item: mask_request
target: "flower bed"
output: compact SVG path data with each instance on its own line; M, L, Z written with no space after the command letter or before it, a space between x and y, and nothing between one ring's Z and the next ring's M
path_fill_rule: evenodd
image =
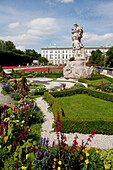
M62 71L63 67L52 68L48 67L43 67L41 68L28 68L21 70L24 71L28 71L33 72L31 71L38 72L64 72ZM54 69L55 69L55 70L54 71Z
M25 77L24 76L20 82L18 82L15 78L13 82L8 81L7 77L5 83L3 83L2 88L3 90L9 94L10 94L13 99L18 100L26 96L26 97L29 96L30 96L29 90L30 86L31 85L27 85L27 81Z
M1 106L0 109L0 152L2 152L5 148L6 152L1 154L0 161L0 167L6 166L4 164L4 162L5 160L13 154L14 154L14 159L13 161L15 162L15 169L17 168L17 162L16 162L19 159L22 157L22 162L24 162L24 152L20 149L24 148L25 145L26 147L28 150L30 146L33 145L32 141L29 137L30 128L31 124L37 123L41 123L43 119L42 114L40 114L40 112L33 99L31 100L25 99L21 99L21 100L17 106L12 109L7 106ZM26 145L29 143L29 146ZM15 161L15 158L17 160ZM19 149L19 154L18 152ZM37 145L37 142L36 143Z

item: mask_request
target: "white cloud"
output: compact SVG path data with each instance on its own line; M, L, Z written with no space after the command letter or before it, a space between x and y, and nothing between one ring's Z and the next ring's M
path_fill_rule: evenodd
M55 1L66 3L74 2L74 0L57 0Z
M17 33L16 35L12 34L14 35L5 36L1 36L0 39L7 41L8 40L12 41L19 49L20 46L22 50L25 48L40 44L42 40L43 41L49 38L51 38L58 32L60 28L55 18L37 18L35 19L30 21L26 23L22 24L20 29L25 31L23 31L20 35L17 31ZM14 28L14 25L17 25L15 24L12 26L11 24L11 28ZM25 28L26 26L26 30Z
M47 3L50 5L55 5L55 2L67 3L71 3L75 1L73 0L46 0L46 4Z
M8 27L12 29L17 28L19 26L19 22L15 22L8 25Z
M99 35L92 33L84 33L83 42L84 43L88 45L113 45L113 33L108 33L103 35Z

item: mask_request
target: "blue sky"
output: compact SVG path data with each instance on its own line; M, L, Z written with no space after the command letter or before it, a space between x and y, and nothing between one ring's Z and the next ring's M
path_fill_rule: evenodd
M83 28L84 32L82 42L86 46L95 46L99 45L108 46L113 46L113 0L0 0L0 39L4 40L4 41L8 40L13 41L17 48L22 50L29 49L34 49L39 52L41 48L55 43L59 46L72 46L71 33L71 29L75 27L72 25L76 22Z

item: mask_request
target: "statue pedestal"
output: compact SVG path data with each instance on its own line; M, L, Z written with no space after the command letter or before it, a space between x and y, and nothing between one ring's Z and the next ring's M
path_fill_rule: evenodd
M63 72L64 78L70 78L75 79L89 77L92 75L93 67L90 67L86 66L87 61L83 58L79 57L74 59L76 59L76 61L72 61L68 62L66 66L64 67Z

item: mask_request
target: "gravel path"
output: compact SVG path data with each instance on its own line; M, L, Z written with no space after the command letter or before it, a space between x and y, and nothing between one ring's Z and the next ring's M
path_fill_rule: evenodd
M9 95L5 95L1 94L2 86L0 83L0 105L5 104L3 105L7 104L5 105L10 105L11 103L12 107L14 105L14 101L13 100Z
M37 105L40 108L44 115L44 123L42 125L42 129L41 136L43 137L47 137L45 138L49 137L50 144L52 144L53 140L56 139L57 139L56 133L54 132L50 132L53 130L52 125L53 121L54 123L54 118L53 113L48 110L49 105L48 104L42 97L40 97L36 99ZM112 148L113 148L113 135L108 135L96 134L92 140L92 142L87 146L91 147L95 147L103 149ZM73 140L76 134L77 136L78 134L78 144L80 145L82 141L82 140L86 141L89 135L87 134L73 133L65 134L67 133L63 134L67 137L67 143L71 146L73 142Z

